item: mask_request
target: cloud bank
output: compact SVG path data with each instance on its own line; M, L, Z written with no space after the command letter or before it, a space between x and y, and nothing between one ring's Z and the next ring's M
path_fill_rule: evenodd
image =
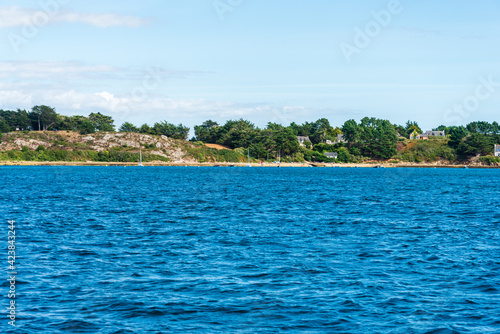
M100 28L117 27L124 27L135 28L146 25L151 24L151 19L144 18L128 15L121 15L113 13L106 13L102 14L92 13L84 13L76 12L68 9L64 9L49 12L42 9L30 9L17 6L0 6L0 28L5 28L27 26L43 20L47 20L51 23L80 23Z

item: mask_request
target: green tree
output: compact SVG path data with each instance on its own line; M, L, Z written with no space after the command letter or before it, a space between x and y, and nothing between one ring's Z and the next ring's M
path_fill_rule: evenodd
M176 139L188 140L187 139L189 132L189 128L182 125L183 124L176 125L169 123L166 121L161 121L163 122L158 122L154 124L153 128L153 132L157 135L162 135Z
M272 152L275 150L276 144L273 138L275 131L274 131L270 129L263 129L265 130L257 131L255 136L253 139L254 143L258 143L262 144L262 145L266 151L266 158L268 153L272 156L273 154ZM293 133L291 129L289 130ZM294 137L295 139L295 134Z
M471 133L477 133L485 135L493 135L497 134L499 130L498 123L494 121L491 125L489 122L481 121L475 121L477 122L472 122L466 125L467 130Z
M258 132L254 124L246 120L240 119L238 120L230 120L225 123L219 130L219 138L217 142L219 144L228 146L234 149L235 148L241 147L245 148L250 146L253 142L255 137L257 136Z
M289 127L291 129L295 136L311 136L313 133L315 125L316 127L315 123L306 122L301 125L298 125L294 122L292 122Z
M114 132L115 130L114 122L111 116L106 116L98 112L99 113L91 113L88 118L92 123L97 131L99 131Z
M387 120L365 117L361 121L359 127L361 129L360 134L360 139L364 144L363 148L366 154L373 156L386 159L390 158L396 154L397 142L397 132L393 125Z
M449 146L453 148L457 148L462 140L463 138L467 137L468 133L468 132L465 127L461 126L457 127L454 127L450 129L450 139L448 143Z
M497 135L499 135L500 133L500 125L495 121L493 122L492 122L491 126L492 130L492 134Z
M343 125L341 129L343 134L344 139L348 142L350 148L354 143L355 143L359 141L361 133L361 130L357 122L353 119L346 121Z
M299 134L301 126L296 124L297 123L293 122L289 125L289 127L294 134L295 136L299 136Z
M280 131L284 129L285 127L282 125L277 123L269 122L268 121L266 128L274 132Z
M313 144L316 144L321 143L325 141L327 136L327 133L333 131L333 129L329 122L326 118L322 118L314 122L312 126L312 132L310 136L310 139Z
M30 126L31 124L28 113L26 110L17 109L15 120L13 125L21 130L27 130Z
M252 157L259 158L259 159L262 158L267 157L267 153L268 153L264 146L262 142L258 142L250 145L250 154Z
M201 141L207 143L215 143L218 141L219 137L218 132L219 134L219 125L218 123L211 120L207 120L201 125L195 126L194 129L196 140Z
M31 118L35 123L36 127L38 131L46 131L57 122L58 116L54 108L44 105L39 106L34 106L32 109Z
M89 120L86 118L82 116L79 117L81 117L78 121L77 125L76 126L78 131L83 135L93 133L95 132L95 128L93 123Z
M144 124L139 128L139 132L143 134L153 134L153 130L148 124Z
M395 128L399 135L403 137L407 138L409 137L411 133L408 133L405 127L404 127L400 125L394 125Z
M375 133L375 139L371 143L371 150L373 155L386 159L393 157L397 152L397 132L393 125L387 120L382 120L380 125Z
M138 128L131 123L130 122L126 122L122 124L119 129L119 132L138 132Z
M270 148L273 150L277 150L281 156L292 155L298 151L300 146L294 133L290 128L284 128L279 131L273 133L272 141L274 142L274 147Z
M25 130L29 129L31 125L31 121L28 116L28 113L24 110L17 109L17 111L9 110L0 110L0 120L2 120L6 123L10 130L8 131L13 131L17 129L21 130Z
M0 132L5 133L6 133L11 131L11 127L9 125L4 119L0 118Z
M460 143L457 148L457 154L463 158L480 155L489 155L493 153L494 144L493 143L492 137L483 134L477 133L473 133Z
M422 129L421 129L416 121L409 121L409 119L406 123L405 128L408 135L408 136L414 131L415 131L419 134L423 133Z

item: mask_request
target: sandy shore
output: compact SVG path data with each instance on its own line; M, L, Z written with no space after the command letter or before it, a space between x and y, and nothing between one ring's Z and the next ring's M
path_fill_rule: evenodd
M332 164L330 163L283 163L279 164L273 163L252 163L251 167L267 167L271 168L284 167L303 167L308 168L312 167L333 168L374 168L378 167L391 168L464 168L466 165L429 164L407 163L392 164L370 163L353 164L345 163ZM137 166L136 162L131 163L111 162L94 162L90 161L84 162L43 162L21 161L0 161L0 166L116 166L129 167ZM173 166L184 167L188 166L195 167L245 167L248 163L208 163L186 162L148 162L143 163L145 167L160 166ZM474 165L468 165L468 168L500 169L500 166Z

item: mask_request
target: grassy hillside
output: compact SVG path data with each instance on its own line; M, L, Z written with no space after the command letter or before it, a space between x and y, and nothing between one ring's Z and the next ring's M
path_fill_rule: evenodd
M26 131L24 132L16 132L4 133L0 140L0 161L67 161L71 162L82 161L111 162L138 162L140 149L142 151L143 161L148 162L158 161L167 162L240 162L245 161L245 155L236 150L210 148L201 143L194 143L181 140L172 139L165 136L160 136L131 133L98 132L93 134L81 135L77 132L63 131L54 132L50 131Z
M405 143L401 146L395 158L405 162L437 162L435 161L453 162L457 160L456 152L448 145L448 140L442 140L432 139L430 140L412 140Z

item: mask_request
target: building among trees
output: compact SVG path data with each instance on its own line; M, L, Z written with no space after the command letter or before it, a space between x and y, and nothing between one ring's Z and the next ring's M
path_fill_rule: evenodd
M420 134L416 131L418 130L415 130L410 134L409 139L414 140L412 139L422 140L426 140L430 138L431 137L439 137L446 138L445 131L427 131L424 133Z
M299 145L304 147L305 146L305 142L311 142L311 141L308 136L297 136L297 139L299 143Z

